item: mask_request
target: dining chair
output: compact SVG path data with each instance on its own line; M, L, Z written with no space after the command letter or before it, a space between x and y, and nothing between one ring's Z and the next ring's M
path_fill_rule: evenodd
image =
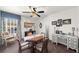
M18 41L19 48L18 52L21 53L23 53L21 52L27 49L30 48L29 45L29 43L27 42L20 43L22 42L18 39L17 41Z
M44 39L44 40L36 45L35 50L39 53L48 53L48 46L47 48L49 39L47 38Z

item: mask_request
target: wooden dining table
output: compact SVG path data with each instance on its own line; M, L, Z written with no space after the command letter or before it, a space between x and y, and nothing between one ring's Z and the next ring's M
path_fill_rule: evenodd
M45 37L43 36L45 35L39 34L36 35L28 36L24 38L26 42L31 42L32 44L31 49L32 47L31 52L34 53L35 52L35 48L36 44L43 41Z

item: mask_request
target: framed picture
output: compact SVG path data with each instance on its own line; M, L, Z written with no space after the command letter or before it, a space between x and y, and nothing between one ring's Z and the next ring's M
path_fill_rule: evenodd
M57 22L56 26L58 26L56 27L62 26L63 22L63 20L62 19L58 19Z
M24 28L31 28L33 24L33 23L24 22Z
M65 19L64 21L63 19L63 24L71 24L71 19Z
M56 25L57 23L57 21L52 21L52 25Z

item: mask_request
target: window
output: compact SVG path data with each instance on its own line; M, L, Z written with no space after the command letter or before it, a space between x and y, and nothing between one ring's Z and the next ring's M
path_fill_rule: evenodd
M11 34L15 34L17 32L18 20L16 19L8 18L4 17L3 24L3 32L7 32Z

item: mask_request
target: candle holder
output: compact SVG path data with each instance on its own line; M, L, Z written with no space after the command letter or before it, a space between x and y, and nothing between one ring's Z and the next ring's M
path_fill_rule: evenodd
M72 27L72 34L74 37L75 28L76 27Z

